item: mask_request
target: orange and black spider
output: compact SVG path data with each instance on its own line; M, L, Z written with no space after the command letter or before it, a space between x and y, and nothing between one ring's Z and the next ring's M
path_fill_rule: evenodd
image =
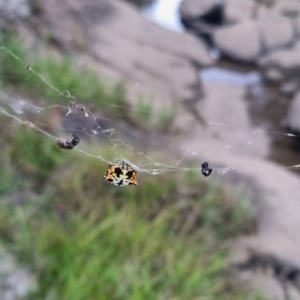
M137 171L133 169L130 165L123 161L120 163L115 165L109 164L109 168L105 174L103 178L104 180L117 186L125 186L132 185L139 186L137 185L137 181L136 174L137 176Z

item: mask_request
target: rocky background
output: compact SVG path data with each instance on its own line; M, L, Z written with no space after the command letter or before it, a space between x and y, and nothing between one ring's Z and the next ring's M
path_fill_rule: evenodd
M233 248L233 261L237 263L236 276L237 280L263 292L271 299L286 299L286 285L293 299L300 299L300 238L298 232L300 228L300 175L286 167L290 160L290 152L277 154L277 161L282 161L283 165L270 159L276 157L273 150L281 147L282 139L276 139L264 129L297 133L300 129L300 1L294 0L183 0L179 9L181 20L187 30L178 33L167 30L146 19L138 9L128 2L113 0L49 0L41 2L37 0L16 0L12 1L0 1L0 27L15 23L24 43L45 53L51 52L56 55L70 54L75 63L92 66L108 82L125 81L130 100L134 106L141 97L152 98L154 110L178 110L173 126L182 147L193 151L213 165L229 166L239 171L232 176L215 176L229 186L243 186L252 199L251 206L257 215L258 231L254 236L237 241ZM260 85L251 87L247 84L229 85L203 79L198 73L211 67L220 67L245 73L254 71L261 76ZM296 159L292 164L299 164L299 152L293 151ZM50 42L51 48L44 44L45 39ZM260 272L256 269L271 270L271 272ZM266 120L264 116L272 116ZM227 125L218 126L213 123Z

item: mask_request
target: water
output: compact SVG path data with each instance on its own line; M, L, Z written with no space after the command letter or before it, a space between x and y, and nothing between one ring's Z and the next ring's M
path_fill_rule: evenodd
M246 73L235 71L220 67L210 67L206 68L203 68L199 73L200 78L203 83L209 83L225 85L244 87L245 86L251 86L261 84L262 78L259 72L255 71L251 71Z
M185 29L181 23L179 13L179 7L182 0L157 0L150 6L143 9L142 10L145 16L152 21L165 28L169 30L179 32L181 32Z

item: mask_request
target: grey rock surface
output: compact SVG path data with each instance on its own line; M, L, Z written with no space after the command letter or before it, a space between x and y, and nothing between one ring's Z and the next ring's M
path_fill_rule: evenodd
M220 182L226 183L231 182L234 187L241 186L245 191L254 189L249 183L249 178L258 188L258 192L253 196L252 204L257 212L256 217L258 221L258 230L256 234L247 238L247 246L266 254L272 255L277 258L284 260L295 266L300 267L300 239L298 235L300 227L299 213L300 209L299 195L300 189L300 181L299 176L291 172L287 169L265 159L260 153L252 152L246 148L246 142L243 148L239 143L242 141L252 141L259 144L264 140L259 139L259 134L262 134L261 128L257 128L258 138L254 129L244 129L240 131L241 124L232 128L229 123L235 118L229 119L224 111L225 126L224 127L219 119L213 131L213 125L209 126L210 130L201 133L201 129L194 129L190 134L185 136L185 144L202 158L216 168L226 166L225 170L229 168L233 170L228 176L223 176L221 171L218 175L219 170L215 170L215 175L212 175L212 179L214 178ZM285 300L279 281L273 281L271 286L267 282L259 282L259 285L255 285L255 290L260 290L271 299ZM257 283L257 272L250 278ZM206 118L212 122L215 120L207 113ZM231 148L226 147L231 134ZM238 106L235 105L236 110L235 114L239 114ZM213 115L217 117L217 112L213 111ZM237 139L238 143L234 144L234 139ZM251 144L247 147L251 148Z
M256 21L246 21L230 26L223 27L214 31L213 38L214 44L227 56L235 60L238 60L246 62L257 62L263 52L263 51L271 55L275 49L287 47L291 45L294 39L294 32L292 22L288 20L280 20Z
M18 265L12 255L7 252L4 248L0 247L0 300L15 300L22 299L36 288L36 280L33 275L29 273L29 271L25 269Z
M264 20L256 22L258 27L260 35L261 35L264 48L264 50L269 51L277 48L281 48L289 46L293 42L294 36L294 32L292 23L290 20L277 18L277 19Z
M213 137L216 148L223 152L236 153L236 155L248 155L252 157L267 157L269 153L269 139L266 133L259 128L256 128L252 126L246 101L246 88L244 87L229 86L221 85L216 88L216 86L212 84L203 84L204 99L196 104L196 108L205 118L206 123L211 125L204 129L199 127L195 129L195 133L200 136Z
M300 210L299 194L300 190L300 177L288 169L266 159L269 153L269 141L266 132L263 127L253 127L250 120L245 99L245 92L244 88L217 86L206 84L203 86L205 95L203 101L196 104L196 109L200 111L209 125L205 128L199 125L193 125L193 129L185 133L183 145L187 145L189 149L216 168L213 173L212 178L220 182L232 184L236 188L237 186L242 187L245 195L250 195L249 201L254 209L258 224L258 230L256 234L235 245L235 249L244 245L247 249L251 248L262 253L274 256L276 259L286 261L292 266L300 268L300 239L297 234L300 228L300 222L298 217ZM248 274L246 287L252 286L254 290L263 292L270 299L286 300L281 284L271 276L266 276L255 270ZM293 118L297 123L297 128L300 128L299 116L300 112L300 97L299 93L292 102L296 103L290 108L294 114ZM300 299L299 292L291 286L290 291L291 299ZM238 273L237 279L240 280L244 274ZM188 149L182 149L184 153Z
M259 63L261 67L275 66L283 70L287 71L295 69L300 68L300 41L299 41L292 47L287 49L283 49L272 52L260 58Z
M299 119L300 113L300 93L299 93L295 95L289 107L287 118L286 122L289 127L294 130L298 132L300 132L300 117Z
M12 18L24 18L29 17L31 13L31 9L30 2L27 0L0 0L0 15L9 19Z
M190 0L186 0L182 2L180 6L180 14L183 19L183 20L187 20L201 17L208 13L217 5L218 1L212 0L204 0L200 1Z
M202 5L202 1L192 0L185 0L180 7L188 7L189 10L180 11L184 19L186 14L194 8L193 14L193 18L201 18L204 12L210 11L219 6L223 12L222 22L204 33L211 36L215 47L219 48L228 58L248 63L257 63L261 55L268 55L279 49L286 49L292 46L296 39L300 40L300 1L264 1L244 0L208 1L209 5L203 3L202 10L195 7ZM203 20L200 27L195 21L193 29L197 34L204 34L203 29L205 25L209 26L215 16L211 15L209 20Z
M224 7L224 11L225 23L228 24L232 24L237 23L244 22L248 20L252 20L255 11L256 3L252 0L238 0L240 1L232 0L226 0Z
M266 17L270 18L275 17L282 17L288 19L293 19L300 16L300 4L299 0L292 1L278 0L280 1L275 1L264 7L265 9L266 10L261 10L262 14L258 16L262 18Z
M43 5L44 12L39 21L41 25L48 24L40 31L46 31L48 35L52 36L56 43L77 57L85 64L89 64L103 75L108 76L114 80L121 80L133 84L132 90L145 95L148 91L149 97L156 99L154 107L158 107L163 100L166 107L174 106L178 101L193 100L199 97L199 92L196 87L200 84L197 74L197 67L209 65L213 62L204 43L188 33L177 33L166 30L146 19L133 7L121 1L113 0L95 0L62 2L58 0L47 0ZM85 54L81 55L84 49Z
M280 85L280 90L279 88L280 93L289 97L291 96L298 90L299 86L299 81L298 83L295 79L294 81L289 81L285 82Z
M213 40L216 47L220 49L222 53L231 58L237 60L248 62L253 62L257 60L262 50L262 45L260 36L258 28L254 22L246 22L230 26L229 26L216 30L213 36Z
M296 36L299 40L300 38L300 17L298 17L294 22Z

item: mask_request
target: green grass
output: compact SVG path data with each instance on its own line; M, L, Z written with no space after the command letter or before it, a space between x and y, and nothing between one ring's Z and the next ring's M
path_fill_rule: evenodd
M16 40L12 35L7 34L0 36L0 60L1 64L0 71L0 83L7 89L12 89L17 88L19 93L22 92L33 98L39 99L43 97L45 105L57 104L66 105L73 99L69 97L70 95L74 97L82 104L103 111L107 114L114 110L113 105L126 105L126 96L124 88L121 83L116 84L110 89L104 86L96 73L89 68L80 71L74 67L71 59L67 57L62 59L44 58L36 59L35 55L27 52L22 45L22 42ZM29 70L28 66L43 78L42 79ZM16 57L7 52L6 49L12 52ZM47 83L51 84L55 88L51 88Z
M167 133L171 127L178 113L176 109L172 108L162 107L158 110L154 110L153 105L153 99L149 98L149 99L140 98L136 105L136 115L138 120L149 127L156 131L161 132Z
M30 129L19 127L11 137L7 137L2 146L3 155L1 159L3 164L2 173L6 179L1 185L0 233L1 239L38 278L38 289L29 299L59 299L63 300L112 299L245 299L245 293L229 286L224 273L228 263L227 258L228 244L232 237L253 231L253 222L247 211L239 203L233 203L227 199L221 187L216 184L208 185L196 174L163 174L159 176L144 176L143 184L139 187L117 188L101 180L107 166L99 160L83 156L75 151L63 152L49 140ZM30 195L20 204L13 198L16 191ZM28 185L13 187L13 183L17 177ZM110 148L101 148L102 154L109 154ZM39 152L43 153L38 160L34 159Z
M131 111L131 106L126 100L126 92L123 83L116 83L112 84L112 88L108 88L99 80L99 76L90 68L86 68L81 70L75 68L74 63L70 58L66 57L59 59L49 58L38 58L33 54L26 51L21 42L16 39L10 34L0 35L0 82L3 88L7 91L16 91L20 94L24 94L40 106L46 107L54 104L59 105L68 106L70 101L76 99L77 102L83 105L87 105L91 111L97 110L100 114L115 120L116 111L116 107L125 107L129 109L122 109L122 114L118 115L118 119L123 118L126 122L132 119L139 124L140 127L151 127L157 131L166 132L171 126L176 116L176 112L169 109L161 109L155 112L153 108L151 99L141 99Z
M60 300L152 300L166 299L170 300L219 299L263 299L258 297L252 298L250 294L231 285L225 273L228 263L228 251L231 240L236 236L252 232L255 226L242 198L236 202L229 200L223 188L211 180L205 180L197 174L190 172L183 174L165 173L158 176L138 174L140 187L118 188L103 182L102 178L107 168L106 164L97 159L85 156L75 151L63 151L51 140L29 128L20 126L1 115L0 125L1 165L0 192L0 239L17 257L27 267L38 277L38 289L27 299ZM73 68L70 60L55 61L51 59L43 60L38 59L29 65L60 90L68 90L83 103L108 114L111 112L108 104L123 105L126 97L121 85L108 92L93 72L81 73ZM1 50L0 80L7 90L27 95L34 99L42 98L45 104L60 103L65 104L66 98L59 95L20 64L20 62ZM4 44L23 61L28 61L30 55L14 40L3 38ZM90 144L90 150L109 158L112 151L110 145Z
M153 111L152 106L151 99L147 100L141 99L138 100L136 107L136 113L138 118L143 122L145 122L150 125L153 118Z

